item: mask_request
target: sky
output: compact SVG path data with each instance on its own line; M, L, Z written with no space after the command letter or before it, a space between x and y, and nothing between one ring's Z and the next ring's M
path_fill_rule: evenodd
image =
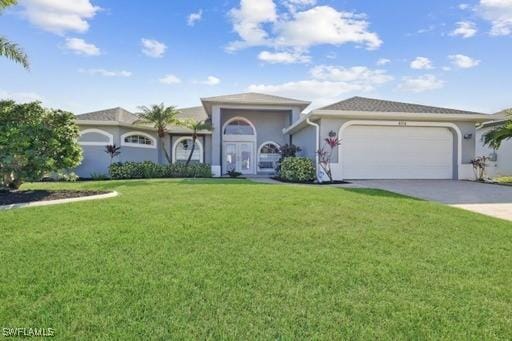
M0 18L0 34L19 44L30 57L30 71L4 58L0 59L0 98L11 98L20 101L41 100L45 106L71 111L76 114L120 106L136 113L138 106L160 103L182 107L200 105L200 98L249 91L266 93L312 101L312 109L354 96L362 96L493 113L512 106L512 0L483 0L469 1L437 0L421 1L399 0L196 0L136 1L102 0L20 0L19 4L3 12Z

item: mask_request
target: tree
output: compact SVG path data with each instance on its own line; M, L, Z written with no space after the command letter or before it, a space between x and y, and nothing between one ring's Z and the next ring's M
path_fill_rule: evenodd
M105 148L105 153L107 153L109 155L110 159L110 165L112 165L113 161L113 160L116 156L120 155L121 151L120 152L121 147L114 144L112 145L106 145Z
M152 123L157 130L158 135L160 140L160 145L163 152L168 162L168 163L172 163L171 158L165 146L164 139L169 125L175 125L179 126L183 125L183 121L178 118L178 115L181 113L173 106L166 107L162 102L160 105L151 105L150 107L142 106L138 108L143 112L139 113L138 112L139 122L146 123Z
M330 182L333 183L331 164L332 155L334 151L337 147L341 145L341 140L336 137L336 133L332 132L329 133L329 137L324 140L325 143L320 150L316 151L319 157L319 164L328 177Z
M188 166L190 162L194 152L197 139L198 132L202 130L211 130L212 127L210 122L208 121L203 121L187 120L189 121L185 121L183 125L188 128L192 130L192 147L188 158L186 162L186 166Z
M487 134L485 136L484 141L484 145L487 145L496 150L499 149L503 141L507 140L512 138L512 110L508 110L504 113L510 118L504 124L499 126Z
M16 62L23 65L24 68L29 69L29 63L28 58L24 51L16 44L10 41L6 38L0 35L0 56L3 56ZM1 11L9 6L16 4L17 0L0 0L0 11Z
M68 112L43 108L39 102L35 102L24 104L17 104L13 101L0 101L0 178L3 186L12 189L18 189L24 181L35 181L39 180L48 173L76 167L80 163L82 156L82 150L78 143L79 129L75 123L75 116Z

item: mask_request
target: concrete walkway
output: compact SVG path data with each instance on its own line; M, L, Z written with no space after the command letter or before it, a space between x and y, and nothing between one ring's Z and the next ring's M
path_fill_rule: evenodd
M362 188L373 188L385 190L430 201L436 201L456 207L491 216L512 221L512 187L499 185L486 184L468 181L440 180L359 180L352 183Z

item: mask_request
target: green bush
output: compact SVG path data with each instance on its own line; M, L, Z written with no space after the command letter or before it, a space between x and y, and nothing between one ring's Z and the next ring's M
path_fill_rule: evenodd
M208 164L191 164L187 166L184 164L159 165L149 161L145 161L143 162L134 162L114 163L109 168L109 172L112 179L130 179L153 178L207 178L212 177L211 168Z
M311 182L315 180L315 168L312 160L308 158L300 157L285 157L281 163L279 175L280 178L285 181L302 183L303 182Z

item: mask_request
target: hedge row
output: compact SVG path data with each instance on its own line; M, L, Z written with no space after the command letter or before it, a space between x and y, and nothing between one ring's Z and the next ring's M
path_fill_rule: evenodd
M179 163L168 165L160 165L149 161L137 162L113 163L109 168L109 172L112 179L129 179L152 178L208 178L212 177L211 168L209 164L189 164L187 167L184 163Z

